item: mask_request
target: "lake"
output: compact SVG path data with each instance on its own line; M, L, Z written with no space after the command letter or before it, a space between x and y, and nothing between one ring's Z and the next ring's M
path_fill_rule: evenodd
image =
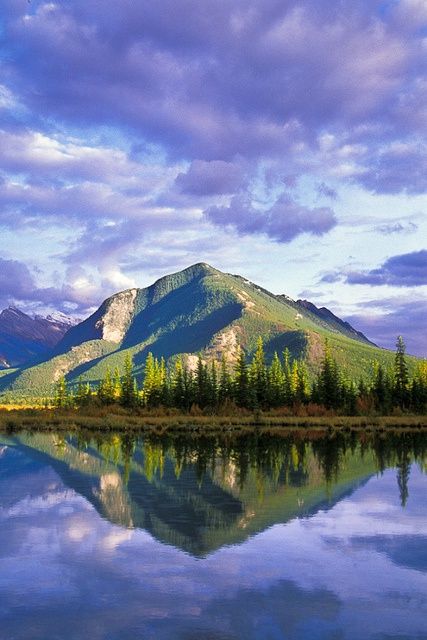
M257 639L400 640L427 639L427 432L379 433L322 433L314 430L289 433L278 436L258 433L249 436L187 437L180 435L134 437L128 434L91 434L17 433L0 435L0 640L126 640L151 639L206 640Z

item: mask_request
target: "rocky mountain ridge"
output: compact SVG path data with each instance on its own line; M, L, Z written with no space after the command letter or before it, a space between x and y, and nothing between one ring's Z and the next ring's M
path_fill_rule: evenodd
M23 365L32 360L44 357L55 347L69 329L77 322L63 314L43 316L39 315L31 316L12 306L0 312L0 368L8 369Z
M318 368L324 352L325 340L329 343L333 355L346 373L356 379L365 372L371 372L374 360L387 365L392 363L394 353L375 346L368 338L324 308L319 308L306 301L295 301L284 295L276 295L240 276L224 273L204 263L198 263L178 272L162 277L150 286L142 289L134 288L116 294L104 301L95 313L66 332L46 359L35 366L27 366L12 375L3 375L0 379L0 391L31 395L50 392L55 381L64 373L72 385L80 378L94 385L103 378L108 368L122 367L126 355L131 355L135 376L141 381L147 354L151 352L157 357L163 357L170 367L179 356L191 367L195 366L199 354L205 362L222 359L223 354L230 366L234 366L241 348L249 358L255 350L258 336L263 338L267 358L271 358L274 352L281 354L286 347L292 358L304 359L313 374Z

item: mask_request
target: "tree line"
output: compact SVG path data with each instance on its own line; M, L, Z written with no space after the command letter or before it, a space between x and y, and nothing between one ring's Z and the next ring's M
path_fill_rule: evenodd
M142 407L146 408L167 407L186 412L197 409L213 413L234 406L252 411L261 411L286 407L297 414L303 406L348 415L376 413L385 415L397 410L425 414L427 406L427 361L419 363L413 375L409 375L403 338L398 336L393 367L388 369L375 361L370 379L350 380L333 357L327 341L318 374L310 381L305 361L291 358L288 348L284 350L281 359L276 352L268 365L262 339L258 339L256 351L249 363L242 349L235 363L231 368L224 355L220 363L214 361L207 363L199 356L196 367L191 369L180 357L170 369L163 358L156 358L149 352L144 365L143 386L139 386L133 373L131 355L126 356L122 372L117 367L113 373L109 368L96 388L81 380L72 388L63 376L56 382L53 404L56 408L80 407L96 403L104 405L118 404L130 408Z

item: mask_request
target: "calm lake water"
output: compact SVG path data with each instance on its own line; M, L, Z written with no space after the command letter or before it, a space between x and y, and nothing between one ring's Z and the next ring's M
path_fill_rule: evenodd
M262 435L226 439L134 438L127 436L28 434L0 435L0 640L149 640L313 639L398 640L427 639L427 433L380 436L297 434L281 437Z

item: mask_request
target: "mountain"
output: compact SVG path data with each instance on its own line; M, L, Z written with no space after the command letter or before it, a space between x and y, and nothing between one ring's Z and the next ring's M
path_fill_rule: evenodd
M371 371L373 361L377 360L386 365L391 364L395 354L376 346L360 333L325 309L320 309L302 301L294 301L283 295L277 296L238 275L223 273L204 263L198 263L179 272L161 278L147 288L134 288L116 294L104 301L97 311L84 321L69 329L56 346L52 355L40 364L0 376L0 390L21 394L34 395L50 393L54 382L64 373L72 383L79 378L95 383L103 377L108 367L122 366L126 354L132 355L135 375L141 377L146 356L150 350L156 356L162 356L170 363L179 355L183 356L190 367L195 366L199 352L206 361L220 358L223 353L231 365L236 361L240 346L250 356L255 350L258 337L262 335L267 357L288 347L292 357L306 359L310 371L316 371L323 356L326 338L336 360L350 376L359 377L362 373Z
M39 315L32 317L13 307L9 307L0 312L0 368L11 368L20 366L34 359L42 359L48 355L72 325L73 321L65 316L54 317L50 316L44 317Z
M307 312L311 313L321 320L325 321L325 326L334 327L339 331L351 338L365 342L374 346L378 346L371 341L361 332L356 330L347 322L342 320L325 307L321 307L319 308L309 301L305 300L297 300L296 305L300 306Z

